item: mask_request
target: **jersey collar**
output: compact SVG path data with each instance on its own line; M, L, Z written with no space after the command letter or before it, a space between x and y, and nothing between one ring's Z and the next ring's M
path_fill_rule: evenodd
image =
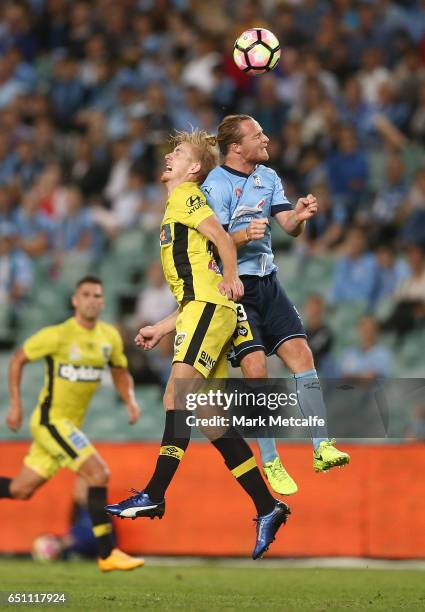
M247 178L251 175L240 171L239 171L224 164L222 164L221 167L228 172L235 175L240 177Z

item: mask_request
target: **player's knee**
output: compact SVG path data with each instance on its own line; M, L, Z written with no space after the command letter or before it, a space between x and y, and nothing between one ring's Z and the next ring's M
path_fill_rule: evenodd
M98 465L95 469L91 470L89 474L85 474L84 477L86 481L89 486L105 486L109 483L110 473L109 468L105 465Z
M110 476L110 472L109 468L105 465L103 465L98 468L94 474L94 481L93 486L106 486L109 482Z
M12 498L18 500L23 500L21 501L29 500L32 496L34 492L33 488L15 483L12 482L10 486L10 493Z

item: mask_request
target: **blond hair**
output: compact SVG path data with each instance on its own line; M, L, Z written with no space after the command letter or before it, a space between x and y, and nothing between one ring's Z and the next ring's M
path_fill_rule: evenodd
M201 166L200 170L196 176L196 180L200 182L204 180L210 171L218 165L219 157L216 137L209 134L205 130L195 129L190 132L179 131L172 137L171 142L174 147L184 143L189 145L194 153L194 158L199 161Z
M236 115L228 115L222 120L218 128L217 141L220 151L223 156L227 155L230 145L234 143L240 143L243 136L240 129L240 126L243 121L253 120L253 117L243 114Z

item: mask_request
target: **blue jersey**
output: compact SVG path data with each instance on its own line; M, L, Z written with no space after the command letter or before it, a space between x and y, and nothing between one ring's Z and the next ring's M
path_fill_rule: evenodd
M226 230L232 233L247 227L253 218L270 217L281 211L291 210L292 206L285 195L281 181L275 171L263 165L258 165L252 173L248 175L225 166L216 167L210 172L201 188L206 197L208 203ZM268 225L263 239L251 241L246 245L238 249L238 263L239 275L247 275L266 276L278 268L273 261L274 257L272 251L270 226Z

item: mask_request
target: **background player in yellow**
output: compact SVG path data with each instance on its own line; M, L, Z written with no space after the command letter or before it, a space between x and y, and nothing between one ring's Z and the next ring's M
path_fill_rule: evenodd
M164 405L166 412L165 428L155 472L144 490L119 503L107 506L107 510L114 515L126 518L163 516L165 509L165 493L176 471L190 440L190 427L187 422L188 412L181 406L185 400L176 393L175 380L180 379L191 381L226 375L227 347L236 327L236 310L234 302L242 297L243 291L237 272L236 249L233 242L207 204L198 184L217 163L218 155L214 138L202 131L177 133L174 151L165 156L165 169L161 178L168 191L168 199L160 231L161 258L165 277L179 304L179 310L151 328L140 330L136 343L147 349L161 336L176 330L173 366L164 396ZM266 551L279 528L286 519L290 508L272 497L259 471L249 446L235 429L230 428L216 437L207 434L224 459L226 465L253 501L257 510L257 538L252 558L258 558ZM221 273L214 256L213 244L217 249L223 268Z
M106 366L110 367L114 386L126 405L130 424L137 423L140 413L134 394L133 380L128 372L121 337L114 327L99 320L104 301L102 282L97 277L87 276L78 282L72 300L75 316L58 325L44 328L29 338L14 354L10 362L9 375L10 406L7 416L7 424L12 431L17 431L21 426L23 419L20 385L24 365L30 361L45 358L45 383L39 395L37 406L32 415L30 424L33 441L19 474L15 478L0 477L0 498L27 500L62 467L67 467L79 474L88 484L88 507L99 552L98 564L102 571L127 570L143 565L143 559L130 557L113 546L112 528L110 520L104 509L106 502L109 471L105 462L80 429L92 396L100 384L102 373Z

